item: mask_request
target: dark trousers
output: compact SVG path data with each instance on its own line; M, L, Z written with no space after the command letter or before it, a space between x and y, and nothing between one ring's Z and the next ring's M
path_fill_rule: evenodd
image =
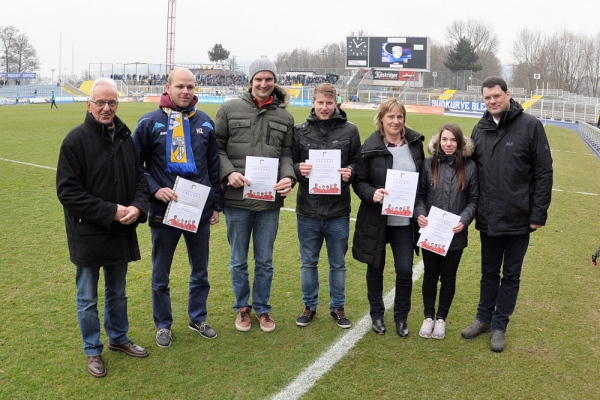
M448 251L445 257L427 250L423 250L424 275L422 286L422 290L425 318L438 319L446 319L455 294L457 270L462 256L463 250ZM437 293L438 279L441 283L437 316L435 312L435 305Z
M152 294L153 316L156 327L170 329L173 321L170 292L170 272L175 251L182 234L186 244L190 266L189 290L188 299L188 313L190 321L200 323L206 321L207 311L206 303L210 288L208 272L210 226L208 222L199 223L198 229L196 233L185 231L169 226L163 226L151 227L152 245Z
M480 299L477 314L477 320L486 323L492 322L492 330L506 331L510 316L513 312L516 304L520 283L520 276L525 255L528 247L530 234L503 236L488 236L480 231L481 249L481 264L482 274L480 286ZM502 278L500 275L502 270Z
M394 259L394 264L396 275L395 297L394 304L394 322L406 322L411 306L412 280L413 252L413 244L412 227L410 226L388 226L386 230L386 242L390 243ZM367 264L367 270L366 277L368 296L370 307L370 315L373 320L382 319L385 312L385 307L383 299L383 281L385 262L385 249L379 265L375 265Z

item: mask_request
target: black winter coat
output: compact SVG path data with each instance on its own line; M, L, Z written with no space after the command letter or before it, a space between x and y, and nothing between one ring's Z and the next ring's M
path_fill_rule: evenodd
M382 214L382 203L373 203L373 195L377 189L384 188L388 169L393 167L393 157L384 144L383 138L379 132L375 131L364 143L361 148L356 170L356 177L353 184L353 189L361 200L354 232L352 253L354 258L359 261L373 266L378 267L385 252L386 240L387 216ZM423 144L424 136L410 128L406 128L406 139L416 166L416 170L420 171L424 156ZM414 245L418 239L417 232L417 225L411 222L413 226Z
M472 142L466 137L466 144L462 153L466 160L465 167L465 188L457 193L456 189L458 182L454 156L441 155L438 167L438 175L437 186L433 188L432 162L434 157L429 157L424 162L419 177L419 184L413 216L415 223L420 215L427 216L432 206L448 211L461 217L460 221L466 227L460 232L455 234L449 247L451 251L464 249L468 244L468 226L474 219L476 214L479 190L477 171L475 163L469 158L473 150ZM437 140L437 135L431 139L429 146L430 153L434 153L432 146Z
M109 135L108 126L97 121L90 113L86 113L84 123L71 130L64 140L60 149L56 179L57 195L63 206L70 258L75 265L83 267L97 267L125 263L141 259L136 232L137 224L146 221L149 204L149 191L129 129L118 117L114 117L115 130L114 141ZM113 220L119 205L137 207L141 213L136 224L125 225Z
M524 113L521 105L510 99L510 109L503 114L497 126L490 113L486 112L473 130L471 138L475 146L473 158L477 165L480 191L476 221L476 229L490 236L527 234L531 232L530 224L545 225L551 200L553 174L551 152L544 128L540 121L531 115Z
M294 163L294 168L299 186L297 194L296 211L299 215L314 218L325 219L346 216L350 214L351 208L350 186L355 176L355 169L361 143L358 128L352 123L347 121L346 114L343 110L337 110L330 120L320 121L313 112L306 121L295 126L292 150L292 156ZM351 168L353 172L348 182L341 182L341 193L337 195L314 195L309 193L309 179L300 173L299 164L309 158L309 151L318 149L341 149L341 168Z

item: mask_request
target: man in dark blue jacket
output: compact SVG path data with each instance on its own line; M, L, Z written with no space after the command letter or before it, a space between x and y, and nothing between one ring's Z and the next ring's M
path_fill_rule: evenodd
M63 206L70 258L76 267L77 310L84 351L87 356L87 370L95 377L102 377L108 374L101 357L103 346L100 336L100 323L97 309L99 272L103 268L105 284L104 327L109 339L109 350L124 352L129 356L143 358L148 356L148 352L130 340L128 336L129 325L127 311L126 278L129 262L139 260L140 254L136 232L137 223L145 221L148 210L148 188L129 129L116 115L118 104L118 93L114 80L107 78L100 78L93 83L87 106L86 118L82 124L74 128L65 138L60 149L56 178L57 195Z
M482 91L487 111L473 130L471 138L475 146L473 158L478 167L479 193L476 227L480 232L482 272L479 303L476 319L471 326L462 331L462 338L471 339L490 331L490 350L501 353L505 347L505 334L510 316L514 310L519 289L521 269L528 246L531 233L545 225L551 197L553 174L551 153L543 125L534 117L523 112L523 108L511 98L506 83L502 78L490 77L483 82Z
M210 287L208 276L210 226L219 223L219 213L223 207L219 176L220 163L213 122L208 115L195 107L198 99L194 93L195 81L192 72L184 68L177 68L169 75L165 93L161 97L158 109L148 113L140 119L133 135L148 182L151 196L149 220L152 238L152 298L154 322L157 328L156 341L159 347L171 346L172 338L171 328L173 321L170 294L169 277L175 249L182 234L186 243L191 268L188 301L189 328L198 332L203 338L212 339L217 338L217 333L206 320L207 314L206 304ZM178 201L173 186L178 176L211 188L196 232L181 229L162 223L170 200Z

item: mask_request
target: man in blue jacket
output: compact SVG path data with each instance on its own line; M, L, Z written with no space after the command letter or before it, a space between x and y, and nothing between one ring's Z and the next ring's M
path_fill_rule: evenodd
M203 338L214 339L218 335L207 321L207 299L210 287L208 273L210 226L219 223L219 212L223 209L219 177L220 163L213 122L208 115L195 107L198 99L194 93L195 81L192 72L184 68L177 68L170 73L166 86L166 92L162 94L158 109L148 113L140 119L133 135L148 182L151 195L149 218L152 240L152 298L154 322L157 328L156 342L159 347L169 347L172 342L171 328L173 320L170 296L169 278L174 252L182 234L185 240L191 267L188 302L189 328L198 332ZM196 233L164 224L163 221L169 202L178 199L173 187L177 176L211 187Z
M481 246L481 271L480 298L476 318L472 325L462 331L462 338L471 339L490 331L490 350L501 353L505 347L505 334L510 316L514 310L519 289L521 269L528 246L531 233L545 225L551 198L553 175L551 152L543 125L534 117L523 112L523 108L511 98L506 82L502 78L490 77L482 83L482 92L487 110L473 130L471 138L475 146L475 151L472 157L478 166L479 194L476 227L480 232Z

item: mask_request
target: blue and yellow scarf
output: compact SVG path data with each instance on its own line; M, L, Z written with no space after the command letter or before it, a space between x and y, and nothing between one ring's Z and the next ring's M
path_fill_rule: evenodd
M166 172L186 176L197 174L196 164L192 150L189 118L193 116L196 111L195 107L188 113L179 112L167 107L162 107L163 111L168 115L168 127L166 141L166 157L167 163Z

